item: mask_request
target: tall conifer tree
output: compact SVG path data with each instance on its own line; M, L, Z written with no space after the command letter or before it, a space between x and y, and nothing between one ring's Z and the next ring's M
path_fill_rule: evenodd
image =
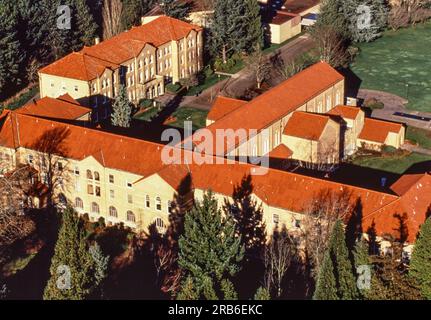
M185 275L192 278L197 295L209 299L213 299L217 297L217 293L225 289L232 293L232 287L222 279L227 279L236 275L239 270L244 251L241 245L241 240L235 236L235 228L231 218L228 216L224 218L211 191L205 194L202 202L197 202L194 208L186 214L185 219L184 234L179 241L179 264Z
M418 239L416 241L411 260L410 266L409 273L416 281L419 285L421 292L422 296L427 299L431 299L431 217L429 217L421 227Z
M44 292L44 300L82 300L88 298L92 292L95 280L94 274L95 270L95 264L86 244L84 227L82 222L72 208L67 208L62 214L62 223L60 228L55 250L54 256L52 257L50 271L51 275Z

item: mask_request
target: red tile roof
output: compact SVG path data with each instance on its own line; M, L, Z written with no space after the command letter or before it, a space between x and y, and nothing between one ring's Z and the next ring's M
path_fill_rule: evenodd
M311 66L275 87L233 111L224 117L207 127L214 135L217 129L231 129L236 130L240 129L251 130L261 130L267 127L272 123L282 118L300 107L310 100L334 85L339 82L344 80L344 77L328 64L324 62L320 62ZM232 149L237 145L227 145L227 151ZM242 141L237 141L237 144Z
M379 235L388 234L399 236L399 229L402 224L407 230L407 239L410 243L414 242L421 225L431 212L431 176L428 174L422 174L420 178L416 175L402 177L398 182L390 187L397 192L402 193L398 199L376 211L364 216L363 221L363 227L365 232L369 228L374 228Z
M56 99L48 97L45 97L39 100L35 101L31 101L22 107L16 110L17 113L37 116L54 119L75 120L91 112L91 109L81 106L72 98L68 95L64 95Z
M361 109L357 107L343 105L339 105L327 112L327 114L332 115L340 116L347 119L355 120L359 113L360 113Z
M364 126L358 138L364 140L381 143L385 143L389 132L399 133L402 128L402 124L389 122L385 121L368 118L365 117Z
M43 150L48 147L53 154L57 154L63 157L79 160L92 156L107 168L112 168L144 176L151 174L163 167L160 153L163 146L150 142L68 124L13 112L9 112L0 129L0 144L12 148L22 147L37 150Z
M212 106L210 111L207 116L208 121L209 120L216 121L220 119L238 108L247 103L247 101L230 98L222 96L218 96Z
M142 50L146 44L158 47L168 42L181 39L185 37L193 30L200 31L200 27L179 20L164 16L162 16L154 20L141 26L134 27L130 30L111 38L91 47L85 47L79 52L74 52L55 62L41 69L39 72L64 77L87 81L95 79L103 73L106 68L115 69L121 64L137 56Z
M285 135L297 137L305 139L310 140L318 141L320 138L330 119L330 117L325 115L297 111L292 114L287 123L283 133Z
M248 164L235 162L234 164L216 164L164 165L161 160L162 145L141 140L38 118L6 110L0 116L0 145L12 148L22 147L43 151L45 147L54 148L51 152L73 159L80 160L92 156L104 166L136 174L144 178L157 173L171 185L176 188L187 173L191 172L193 187L204 190L210 189L226 196L231 195L234 187L247 175L258 167ZM431 178L428 174L421 177L406 177L391 187L402 194L401 196L369 190L340 183L269 168L266 175L252 177L253 191L261 200L269 205L296 212L303 212L318 192L329 190L334 192L351 191L353 203L359 200L362 209L364 230L376 222L376 230L379 235L389 232L393 233L399 221L394 215L406 213L409 232L409 240L413 241L418 229L423 222L431 201Z
M276 147L266 155L271 159L282 159L282 160L290 158L293 154L293 151L286 146L286 145L282 143Z

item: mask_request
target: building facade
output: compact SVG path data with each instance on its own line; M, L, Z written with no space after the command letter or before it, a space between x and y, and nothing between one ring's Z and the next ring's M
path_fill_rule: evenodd
M84 47L81 51L72 53L61 59L43 68L39 72L40 96L54 98L67 93L82 104L93 108L93 114L96 121L107 117L109 113L109 106L118 93L121 85L126 87L129 100L136 104L142 99L152 99L165 93L165 84L178 81L197 73L203 67L203 47L202 28L185 22L164 16L162 16L139 27L135 27L112 38L96 44L91 47Z

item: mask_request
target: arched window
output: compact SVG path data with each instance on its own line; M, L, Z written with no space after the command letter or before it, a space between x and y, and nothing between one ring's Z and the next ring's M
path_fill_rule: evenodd
M91 170L87 170L86 173L87 179L93 179L93 176Z
M76 199L75 197L75 207L79 209L83 209L83 200L81 198L77 197Z
M161 199L160 197L156 197L155 204L156 210L160 211L162 210Z
M94 178L96 181L100 181L100 176L98 172L96 170L94 173Z
M128 212L127 210L127 221L134 222L136 221L135 216L133 212L129 210Z
M113 217L117 218L118 216L117 209L115 207L111 206L109 208L109 214L112 218Z
M91 207L91 211L92 213L96 213L99 214L100 212L99 205L97 203L93 202L92 201Z
M150 208L150 196L148 195L146 195L146 207L149 208Z
M166 227L162 219L158 217L154 221L154 223L159 233L164 233L166 231Z
M170 214L173 210L174 209L173 202L169 200L167 202L167 213Z

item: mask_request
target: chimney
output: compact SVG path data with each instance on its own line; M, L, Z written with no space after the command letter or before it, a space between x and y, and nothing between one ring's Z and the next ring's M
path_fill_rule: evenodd
M100 37L96 37L94 41L96 46L98 44L100 43Z

